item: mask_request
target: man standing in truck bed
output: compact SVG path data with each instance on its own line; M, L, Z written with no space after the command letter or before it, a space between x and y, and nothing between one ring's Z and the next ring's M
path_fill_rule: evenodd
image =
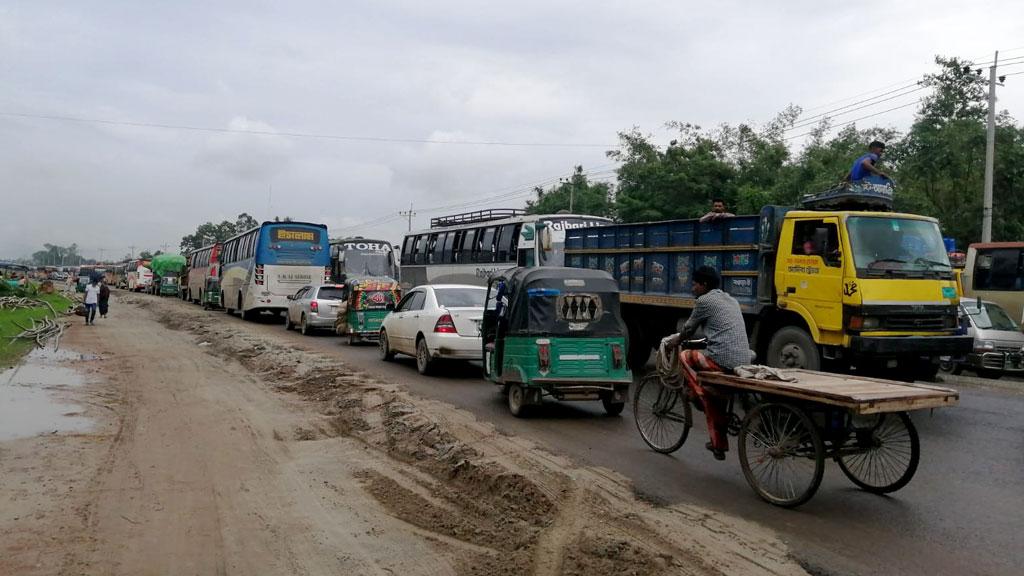
M734 298L720 289L720 278L716 269L704 265L693 273L693 292L696 297L696 305L681 333L681 339L689 338L701 327L708 342L706 350L682 350L680 354L681 366L690 388L700 398L707 420L711 442L707 445L717 459L723 460L728 447L726 431L728 420L724 399L700 385L697 379L697 372L704 371L730 372L738 366L749 364L751 360L751 353L740 306Z

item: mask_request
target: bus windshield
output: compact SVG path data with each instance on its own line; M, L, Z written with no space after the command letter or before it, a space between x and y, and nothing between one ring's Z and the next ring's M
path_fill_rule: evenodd
M392 261L389 250L372 250L348 249L344 252L344 265L346 273L367 276L393 276Z
M861 216L854 216L847 219L850 241L858 277L892 276L919 277L934 275L941 277L951 277L952 271L938 225L931 221L906 218Z

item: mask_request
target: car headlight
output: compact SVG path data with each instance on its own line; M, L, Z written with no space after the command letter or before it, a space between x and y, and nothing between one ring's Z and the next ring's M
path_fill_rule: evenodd
M975 352L990 352L995 350L994 342L985 340L975 342Z

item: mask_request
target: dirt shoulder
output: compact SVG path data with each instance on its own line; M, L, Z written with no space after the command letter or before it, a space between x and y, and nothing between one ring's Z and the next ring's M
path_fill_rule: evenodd
M207 312L152 298L123 296L109 322L90 329L78 326L67 336L67 345L102 357L87 365L93 382L82 398L100 424L91 434L39 437L0 444L0 573L39 574L58 573L467 574L803 574L774 535L761 527L692 506L655 507L635 499L626 480L605 470L578 466L522 439L501 435L492 426L446 404L413 398L401 388L317 355L297 350Z

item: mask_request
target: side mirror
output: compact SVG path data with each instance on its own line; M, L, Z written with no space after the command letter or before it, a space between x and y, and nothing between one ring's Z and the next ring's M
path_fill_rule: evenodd
M396 307L394 302L390 302L386 303L385 308L388 311L394 311Z

